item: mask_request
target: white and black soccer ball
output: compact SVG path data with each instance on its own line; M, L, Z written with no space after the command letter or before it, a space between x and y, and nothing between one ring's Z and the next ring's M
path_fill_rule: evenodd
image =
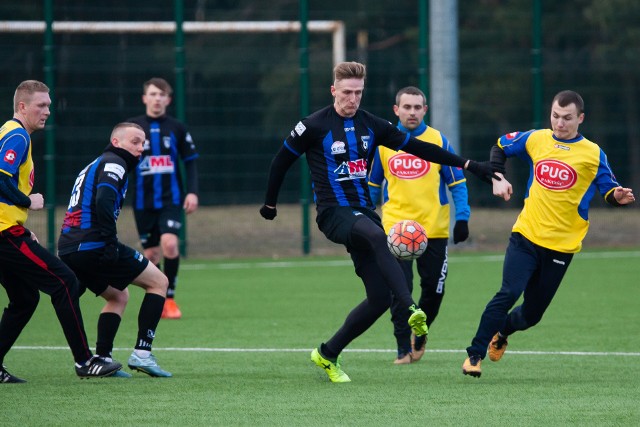
M425 229L417 222L413 220L403 220L393 225L390 230L387 237L387 245L392 254L397 258L403 260L411 260L419 258L427 249L428 241L427 235Z

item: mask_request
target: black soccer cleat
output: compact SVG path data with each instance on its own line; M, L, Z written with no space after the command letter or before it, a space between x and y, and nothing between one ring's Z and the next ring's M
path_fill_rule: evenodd
M10 374L3 365L0 365L1 366L0 373L0 383L24 383L27 381Z
M75 367L77 375L81 378L108 377L112 375L122 367L121 363L114 361L109 361L102 357L94 355L87 364L81 366L76 363Z

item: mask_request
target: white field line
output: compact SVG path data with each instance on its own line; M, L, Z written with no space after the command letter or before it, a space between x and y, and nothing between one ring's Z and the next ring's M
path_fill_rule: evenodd
M292 261L273 261L246 263L237 262L221 263L207 263L189 264L185 263L181 268L185 270L223 270L264 268L265 269L298 267L335 267L352 266L351 260L346 259L344 260L314 260ZM607 252L588 252L576 254L575 260L592 259L635 258L640 258L640 251L611 251ZM449 258L449 263L470 262L502 262L505 255L467 256L458 256L454 255Z
M310 352L312 348L211 348L187 347L183 348L175 347L154 347L154 352L163 351L188 352L209 352L232 353L241 352L272 353L276 352L285 353ZM573 351L515 351L509 350L509 354L522 355L563 356L603 356L640 357L640 352L595 352ZM67 346L13 346L12 350L44 350L48 351L59 350L69 351ZM395 353L396 349L345 349L345 352L360 353ZM464 353L464 350L444 349L428 349L427 353ZM127 351L132 350L129 348L113 348L117 351Z

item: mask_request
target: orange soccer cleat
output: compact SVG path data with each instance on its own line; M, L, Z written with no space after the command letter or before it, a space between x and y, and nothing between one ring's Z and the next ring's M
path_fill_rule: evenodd
M180 319L182 315L181 311L179 307L173 298L166 298L162 313L161 318L166 319Z

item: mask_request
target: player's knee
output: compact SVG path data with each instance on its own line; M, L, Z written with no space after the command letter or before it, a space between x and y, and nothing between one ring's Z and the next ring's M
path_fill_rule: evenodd
M110 301L122 308L126 307L127 304L129 299L129 293L128 289L124 289L123 291L115 293L111 296Z
M178 237L172 234L164 234L161 239L161 243L162 255L167 258L176 258L179 254L179 242Z
M168 279L165 274L161 274L156 278L158 279L154 280L153 287L157 290L166 295L166 293L168 289Z

